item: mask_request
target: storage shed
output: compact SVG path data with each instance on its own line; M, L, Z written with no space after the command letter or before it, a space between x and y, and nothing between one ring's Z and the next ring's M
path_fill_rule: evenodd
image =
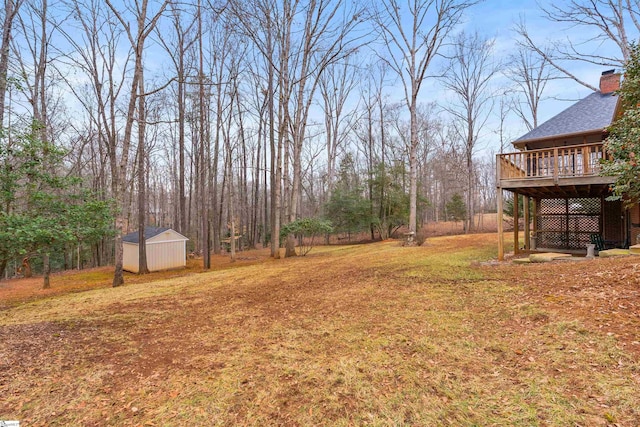
M144 235L145 235L146 246L147 264L149 271L158 271L182 267L186 266L186 243L189 239L172 229L161 227L145 227ZM138 230L123 236L123 269L132 272L137 273L139 269L139 241Z

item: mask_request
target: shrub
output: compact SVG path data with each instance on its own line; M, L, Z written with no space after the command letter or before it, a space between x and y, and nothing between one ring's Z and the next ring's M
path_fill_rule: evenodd
M316 218L301 218L282 227L281 232L281 238L286 238L286 235L293 234L298 238L299 244L298 246L300 255L304 256L313 248L315 237L319 235L323 235L327 233L331 233L333 229L330 222L325 220L321 220Z

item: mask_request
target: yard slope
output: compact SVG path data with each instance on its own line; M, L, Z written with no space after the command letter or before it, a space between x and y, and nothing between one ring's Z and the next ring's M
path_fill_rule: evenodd
M638 354L638 258L544 265L482 264L495 256L495 234L432 238L424 246L406 248L393 241L364 245L316 248L308 257L262 262L184 277L49 297L4 308L0 317L0 419L18 419L26 425L380 425L630 425L640 419L640 386Z

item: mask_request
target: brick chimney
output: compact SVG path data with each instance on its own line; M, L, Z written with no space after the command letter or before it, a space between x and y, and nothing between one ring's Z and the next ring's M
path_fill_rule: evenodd
M602 72L600 83L600 92L604 94L612 93L620 88L620 84L621 74L614 69Z

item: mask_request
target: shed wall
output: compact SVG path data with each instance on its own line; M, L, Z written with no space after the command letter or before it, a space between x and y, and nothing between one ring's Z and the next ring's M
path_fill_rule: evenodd
M147 244L159 242L164 242L178 240L188 240L183 236L175 231L171 229L169 229L157 235L147 239Z
M174 241L172 242L168 242L148 243L146 248L147 256L147 264L150 271L156 271L174 268L183 267L186 265L186 256L185 241Z
M130 272L137 273L139 270L139 263L138 244L123 242L123 269Z

